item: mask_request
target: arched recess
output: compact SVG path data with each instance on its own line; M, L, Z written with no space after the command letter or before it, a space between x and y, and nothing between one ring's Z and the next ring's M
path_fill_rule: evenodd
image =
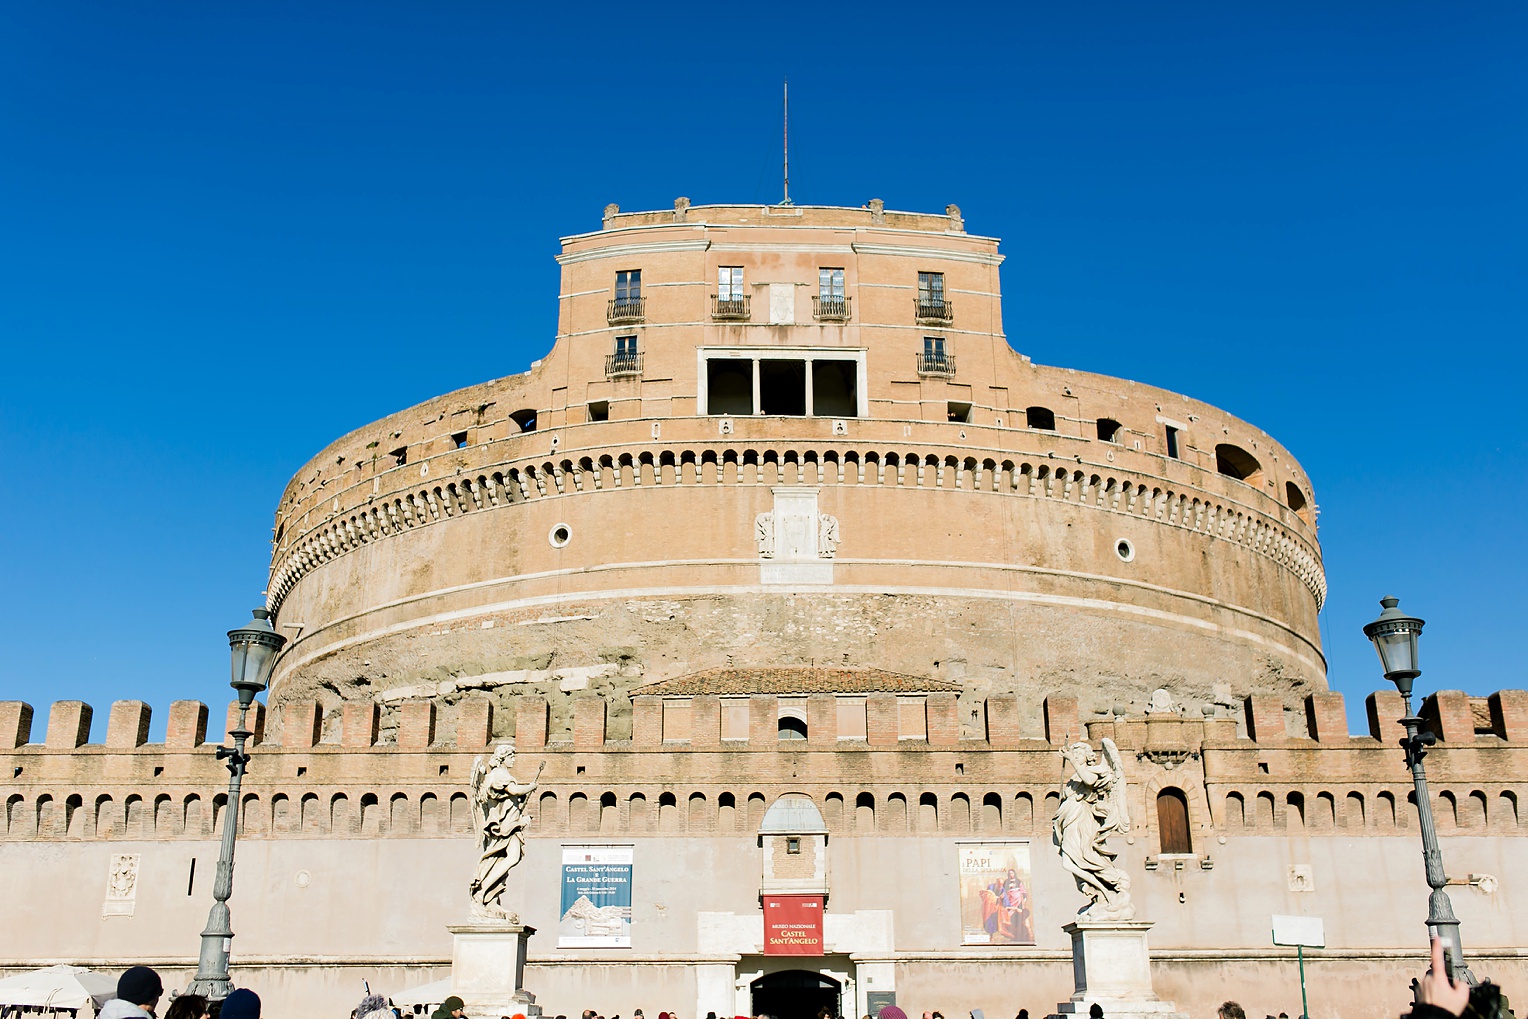
M1226 795L1224 803L1222 825L1227 832L1237 832L1243 830L1246 826L1245 800L1240 792L1231 792Z
M875 831L875 796L868 792L860 792L856 798L853 828L856 834L869 834Z
M988 792L983 798L980 819L980 829L982 833L999 833L1003 830L1002 825L1002 809L1001 794L994 792Z
M449 801L450 829L453 833L464 833L471 830L471 811L468 797L463 793L455 793Z
M613 834L619 832L619 814L618 801L614 792L608 791L601 795L599 803L599 829L602 834Z
M1158 828L1160 839L1160 852L1168 854L1191 854L1193 850L1189 820L1187 799L1182 790L1175 787L1166 787L1159 792L1156 799Z
M917 832L922 833L934 833L939 831L939 807L936 795L930 792L926 792L920 795L919 800L917 819Z
M318 795L314 793L303 794L300 804L300 819L301 831L305 834L318 834L322 832L322 821L320 801Z
M736 831L737 826L737 818L736 799L734 793L726 792L719 795L718 800L718 830L724 832Z

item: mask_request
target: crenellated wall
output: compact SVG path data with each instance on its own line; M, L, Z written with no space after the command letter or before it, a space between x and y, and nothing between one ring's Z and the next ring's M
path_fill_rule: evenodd
M1076 698L1053 696L1043 704L1044 732L1022 732L1015 696L991 696L980 705L982 738L961 738L956 695L934 693L918 699L876 693L864 698L865 738L839 739L833 694L806 697L812 727L805 741L780 741L775 729L781 697L747 697L752 723L744 738L723 738L718 697L686 697L685 740L666 732L662 698L640 695L632 705L631 739L606 740L606 701L580 697L571 738L548 740L548 699L533 694L516 699L513 742L531 764L545 761L534 831L541 835L747 832L756 829L765 806L784 791L806 792L818 802L831 831L847 834L912 833L1046 835L1057 795L1057 750L1086 730L1089 739L1112 738L1127 757L1140 836L1153 831L1155 795L1169 786L1186 794L1193 830L1218 837L1331 831L1381 835L1415 830L1410 781L1397 744L1400 697L1383 691L1369 696L1370 734L1348 734L1340 693L1309 696L1305 730L1291 733L1277 698L1248 697L1242 717L1187 717L1175 712L1079 720ZM436 728L436 706L428 700L402 704L387 743L379 743L381 704L348 701L325 716L312 702L286 703L274 741L267 743L264 709L256 705L254 755L243 787L242 838L455 837L468 832L467 780L472 758L495 742L492 704L475 698L450 732ZM149 707L133 700L113 704L103 745L86 744L92 709L76 700L53 704L42 743L31 743L33 711L21 702L0 702L0 767L5 774L0 837L24 840L205 838L215 834L225 802L226 772L205 743L208 708L194 701L173 704L166 744L146 744ZM1502 691L1483 699L1445 690L1427 699L1423 711L1440 740L1427 761L1439 831L1465 834L1516 834L1528 827L1528 692ZM908 703L920 704L919 738L907 738Z

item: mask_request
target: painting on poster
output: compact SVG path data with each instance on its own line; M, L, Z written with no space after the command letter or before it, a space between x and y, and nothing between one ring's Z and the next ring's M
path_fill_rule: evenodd
M962 843L957 845L959 856L959 887L963 943L974 945L1031 945L1035 944L1031 880L1030 846L1027 841Z
M563 846L561 908L558 929L558 948L631 948L631 890L633 846L598 846Z

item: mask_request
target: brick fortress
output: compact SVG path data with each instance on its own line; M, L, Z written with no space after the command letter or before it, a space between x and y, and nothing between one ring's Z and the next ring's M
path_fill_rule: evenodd
M1292 953L1267 944L1271 913L1323 916L1329 949L1313 954L1313 1009L1379 1016L1402 1010L1406 967L1421 964L1425 887L1393 692L1370 695L1368 733L1349 735L1341 696L1327 691L1316 616L1325 593L1310 480L1276 440L1208 404L1124 380L1031 364L1002 334L997 241L968 234L955 206L942 216L820 207L691 206L681 199L670 213L607 213L601 230L563 240L558 338L533 370L436 398L338 439L294 476L277 508L268 604L289 643L279 662L245 787L233 912L235 977L283 1007L352 1008L361 976L389 994L445 975L474 857L465 786L474 755L512 740L526 775L545 761L526 861L511 877L533 939L528 980L552 1012L791 1013L819 1000L858 1016L891 999L910 1011L1047 1009L1070 993L1070 954L1061 927L1082 903L1048 844L1064 742L1112 737L1127 755L1134 827L1119 849L1151 936L1158 991L1196 1014L1237 995L1255 1012L1296 1011ZM226 774L207 748L209 709L193 701L172 705L166 745L147 745L148 706L113 704L103 745L89 745L90 707L55 703L42 733L27 704L0 702L0 892L22 920L0 933L0 969L64 960L105 968L144 962L188 976L207 905ZM1507 690L1481 700L1443 691L1423 707L1441 743L1428 759L1446 858L1475 971L1523 987L1528 907L1510 862L1528 849L1528 693ZM591 947L566 933L565 858L581 846L629 849L628 945ZM1032 938L980 929L968 872L978 848L1022 862ZM771 954L760 904L773 893L817 898L823 911L819 955Z

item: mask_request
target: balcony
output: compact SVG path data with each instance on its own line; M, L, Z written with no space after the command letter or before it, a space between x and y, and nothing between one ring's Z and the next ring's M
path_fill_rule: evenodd
M953 321L953 303L942 298L920 298L915 298L915 311L917 322L921 324L947 324Z
M747 321L750 317L750 295L745 295L734 298L725 299L717 295L712 295L712 319L720 321Z
M917 373L921 376L942 376L947 377L955 375L955 356L942 353L923 353L917 355Z
M844 297L825 298L818 296L813 296L813 316L817 321L834 322L846 322L850 320L852 311L852 298Z
M624 323L641 322L645 317L645 298L618 298L607 301L607 323L612 325Z
M642 371L642 352L620 352L607 355L605 363L605 373L607 377L630 375L640 375Z

